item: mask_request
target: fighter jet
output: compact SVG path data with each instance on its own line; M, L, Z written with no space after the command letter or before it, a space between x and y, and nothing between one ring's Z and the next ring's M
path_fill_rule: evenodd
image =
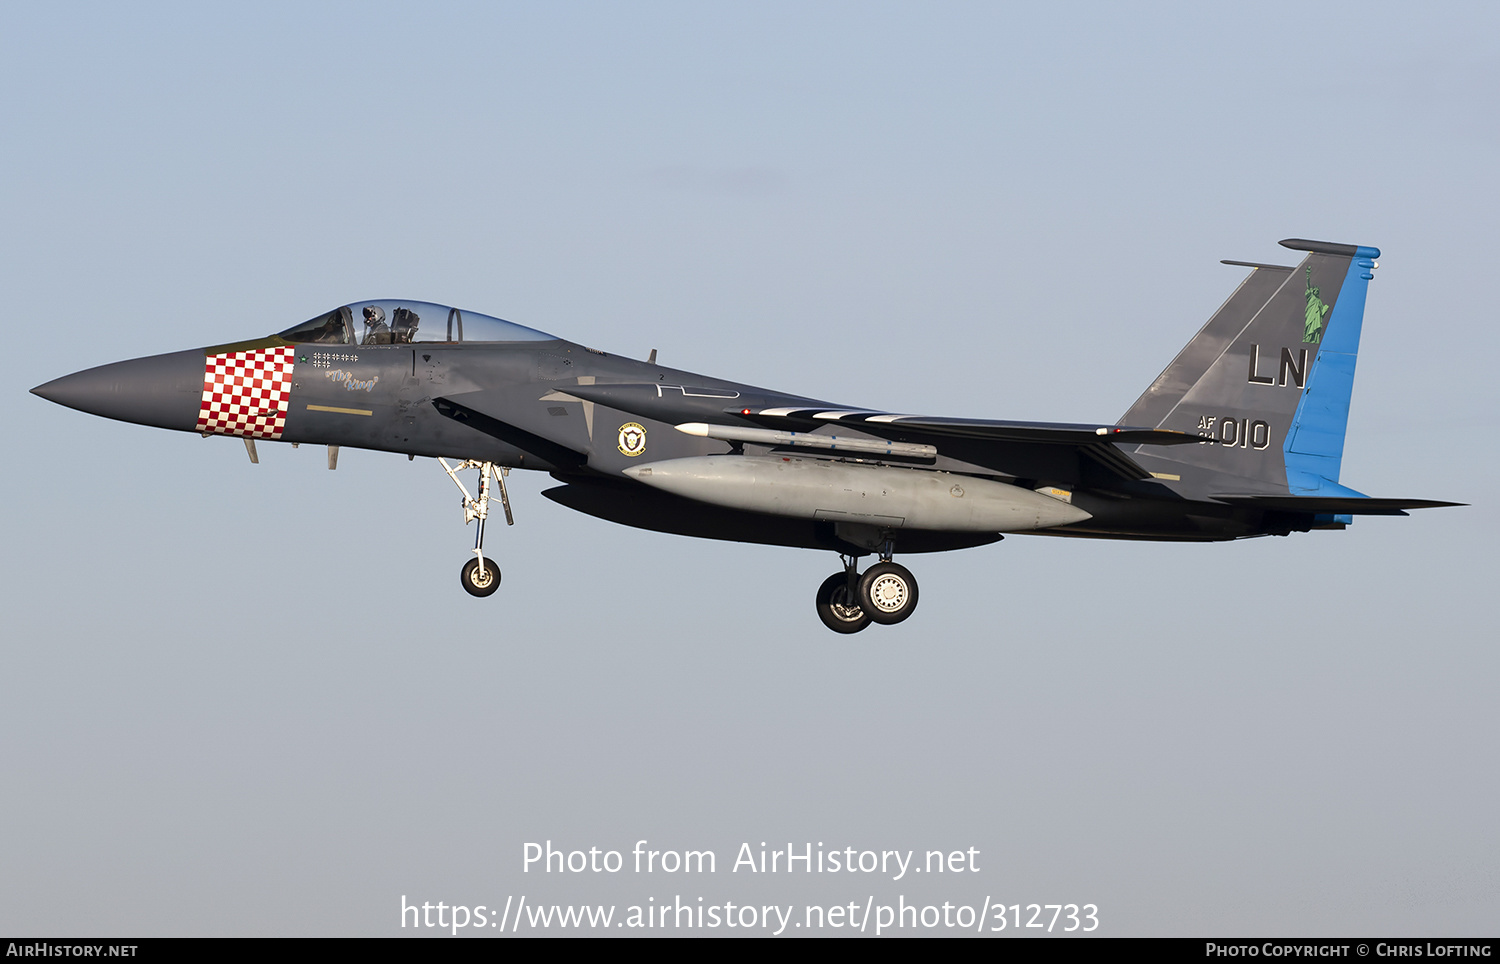
M1237 289L1116 423L1072 424L938 417L879 410L792 395L682 370L611 354L488 315L425 302L395 299L351 302L267 337L120 362L67 375L31 390L47 400L106 417L179 431L241 437L254 463L257 440L327 445L330 470L345 445L435 459L462 491L466 522L477 523L473 557L460 571L463 589L481 598L497 591L502 575L483 548L494 483L508 523L514 521L504 482L511 468L547 472L561 484L542 493L559 504L616 523L680 535L833 551L843 563L816 591L816 612L827 627L842 634L906 620L918 605L918 581L894 556L975 547L1018 533L1094 538L1206 542L1346 527L1356 515L1406 515L1406 510L1459 503L1371 497L1340 484L1340 466L1366 295L1380 252L1372 247L1292 239L1280 244L1306 255L1296 266L1226 261L1251 270ZM478 469L478 484L471 494L458 473Z

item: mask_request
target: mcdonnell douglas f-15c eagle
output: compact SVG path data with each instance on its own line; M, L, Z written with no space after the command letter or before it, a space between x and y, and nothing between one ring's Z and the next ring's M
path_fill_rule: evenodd
M1064 424L933 417L873 410L790 395L660 366L599 351L497 318L419 301L356 301L269 337L115 363L59 378L32 390L45 399L101 416L177 430L242 437L254 462L256 439L327 445L332 469L340 445L435 457L463 492L466 521L478 522L473 559L462 568L462 585L476 597L496 591L501 573L482 551L493 479L509 523L512 519L503 479L511 467L549 472L562 484L543 493L557 503L617 523L683 535L835 551L844 563L816 592L817 613L829 628L845 634L906 619L917 605L917 582L892 556L980 546L1015 532L1094 538L1213 541L1345 527L1355 514L1404 515L1404 510L1457 503L1368 497L1338 482L1367 287L1380 253L1372 247L1286 239L1281 245L1307 254L1297 267L1229 262L1253 269L1226 302L1116 424ZM455 472L480 471L474 495ZM873 552L881 560L859 573L858 559Z

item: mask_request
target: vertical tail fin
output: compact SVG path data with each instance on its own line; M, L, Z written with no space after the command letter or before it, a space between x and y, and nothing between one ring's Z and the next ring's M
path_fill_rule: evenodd
M1123 417L1120 424L1147 425L1202 435L1219 444L1149 449L1149 456L1236 476L1297 494L1355 494L1338 484L1367 286L1380 253L1376 248L1293 239L1280 242L1284 247L1309 253L1296 268L1247 264L1254 271Z

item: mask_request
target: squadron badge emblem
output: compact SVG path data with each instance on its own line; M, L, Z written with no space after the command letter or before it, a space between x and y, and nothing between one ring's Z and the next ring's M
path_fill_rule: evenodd
M638 423L630 422L620 426L618 437L618 450L623 454L630 457L635 457L640 455L644 452L646 443L646 429Z

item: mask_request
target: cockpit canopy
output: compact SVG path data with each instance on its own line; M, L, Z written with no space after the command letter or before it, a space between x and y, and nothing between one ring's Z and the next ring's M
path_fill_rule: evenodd
M357 302L343 306L279 333L279 337L293 343L364 345L382 345L415 343L494 342L514 342L556 340L554 336L490 316L431 303L399 300Z

